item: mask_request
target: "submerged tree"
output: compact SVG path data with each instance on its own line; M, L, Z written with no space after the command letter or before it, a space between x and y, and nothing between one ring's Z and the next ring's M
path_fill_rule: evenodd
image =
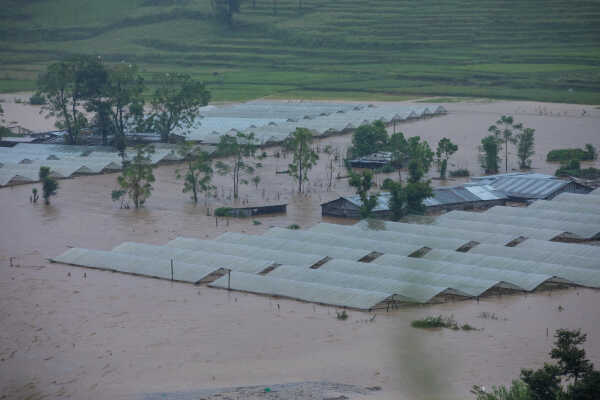
M531 156L535 154L534 148L535 144L535 139L534 137L535 129L530 128L526 128L516 136L517 142L517 155L519 159L519 165L520 169L531 169Z
M252 175L255 171L256 164L253 166L247 158L253 157L258 147L253 133L245 134L239 131L236 136L224 135L220 137L220 141L217 148L218 154L222 156L231 156L232 160L228 162L219 161L214 165L220 175L226 175L231 174L233 181L234 198L237 199L239 195L239 183L248 184L248 180L244 179L244 175Z
M388 144L388 135L385 126L382 121L376 121L373 123L359 126L354 132L352 138L352 148L351 146L352 157L362 157L385 149Z
M155 131L160 132L162 142L169 142L175 129L189 129L192 125L199 112L200 107L207 105L210 99L210 93L202 82L194 81L188 74L170 73L159 75L159 82L158 86L155 90L151 100L153 112L151 118Z
M308 172L315 164L319 157L315 151L311 148L312 140L312 134L307 128L297 128L290 137L289 145L293 154L293 161L288 166L290 175L298 181L298 192L302 194L303 184L304 182L308 181Z
M438 143L436 154L436 162L440 171L440 178L445 180L446 176L447 166L449 157L453 154L458 150L458 146L456 144L452 143L450 139L443 137Z
M489 135L481 140L481 144L479 148L480 153L479 157L481 166L485 171L486 174L491 174L498 173L500 161L499 154L501 148L501 144L498 138L494 135Z
M401 182L395 182L388 178L383 182L382 188L390 193L390 197L388 202L388 206L392 214L392 220L396 221L400 220L404 215L405 217L407 211L406 206L407 199L406 197L407 193L404 189Z
M198 193L205 193L207 197L215 187L211 184L213 171L212 168L212 162L208 153L202 151L200 147L195 147L191 142L184 142L180 147L179 152L186 160L187 167L183 172L179 169L176 170L176 175L178 179L184 178L184 184L183 193L192 192L192 199L194 203L198 203Z
M372 211L377 204L378 194L373 194L369 195L369 191L373 185L373 174L369 171L363 171L362 174L358 174L351 172L349 184L354 187L361 200L360 213L361 220L372 216Z
M59 185L56 179L51 176L51 171L49 167L41 166L39 172L39 178L42 184L42 196L46 205L50 205L50 197L56 195ZM34 193L36 196L38 191L32 193Z
M431 149L427 141L421 141L419 136L409 137L407 141L407 153L409 161L408 165L409 175L409 182L415 183L420 181L423 176L430 170L434 157L434 153Z
M494 135L501 144L504 145L505 153L505 171L508 172L508 147L509 143L515 144L517 140L515 135L519 134L523 127L522 124L515 124L512 116L503 115L496 123L488 128L488 132Z
M151 156L155 151L153 146L150 145L146 146L136 146L136 154L131 161L126 163L121 174L117 179L118 184L122 190L121 195L127 194L134 204L135 208L139 208L143 206L145 202L150 196L153 189L152 184L155 180L153 172L154 166L152 165Z

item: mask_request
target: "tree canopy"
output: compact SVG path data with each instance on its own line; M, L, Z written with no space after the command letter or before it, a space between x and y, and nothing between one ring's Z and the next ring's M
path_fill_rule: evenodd
M312 135L311 131L305 128L297 128L290 137L289 146L293 154L293 161L288 166L289 174L297 180L298 184L298 192L301 194L304 182L308 181L308 172L315 164L319 157L317 153L311 148L312 140Z
M149 145L147 146L137 146L135 155L131 161L125 163L122 173L117 179L118 184L122 190L121 195L126 193L133 202L136 209L142 207L150 196L153 189L152 183L156 180L153 173L154 168L151 161L151 155L155 151L153 146Z
M386 149L389 140L385 126L382 121L376 121L373 123L359 126L354 132L352 138L352 147L351 149L352 157L362 157Z
M248 159L254 156L257 148L256 139L253 133L245 134L239 131L235 136L227 135L221 136L217 149L218 154L225 157L230 155L231 161L217 161L215 167L220 175L224 175L231 174L233 181L233 195L236 200L239 196L239 184L249 184L248 180L244 179L244 175L251 175L255 173L256 164L252 165Z

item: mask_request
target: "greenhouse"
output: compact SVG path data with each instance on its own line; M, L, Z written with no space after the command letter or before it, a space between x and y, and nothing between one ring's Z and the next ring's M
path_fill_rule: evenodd
M554 211L570 213L576 213L589 214L593 216L600 216L600 205L598 206L591 205L587 203L582 203L576 200L570 201L553 201L539 200L534 202L527 207L530 209L536 209Z
M596 195L585 195L570 193L562 193L553 199L552 201L560 202L575 203L584 204L590 206L595 206L600 207L600 196Z
M461 240L469 241L473 240L481 243L500 244L504 245L509 243L516 239L517 235L513 234L509 234L489 232L484 232L465 229L446 227L434 225L416 224L375 220L364 220L357 223L355 226L365 228L385 231L398 232L410 234L463 239Z
M249 259L261 259L272 260L278 264L285 264L310 267L320 262L325 256L307 253L302 253L291 249L287 251L274 250L244 245L239 243L233 243L221 241L178 238L166 244L169 247L197 251L214 252L222 254L248 258Z
M247 235L231 232L227 232L216 239L223 242L248 245L261 249L281 250L293 254L307 255L310 254L317 255L322 258L327 257L339 259L355 260L359 260L371 253L371 250L331 246L320 244L295 240L281 239L271 237L252 235ZM191 241L196 239L177 238L175 241L169 243L169 245L177 241ZM280 262L283 264L294 264L289 262Z
M560 231L567 236L577 239L591 239L600 235L600 224L575 222L569 221L544 219L543 217L535 218L536 212L533 210L526 210L528 216L522 216L502 215L503 211L498 212L498 214L486 212L480 213L476 213L461 211L452 211L440 217L440 221L449 219L456 220L464 220L496 224L513 225L515 233L526 236L520 228L544 229Z
M520 236L542 240L551 240L561 235L564 231L555 230L530 228L521 226L517 227L501 223L495 223L489 222L482 218L478 221L461 219L461 214L454 214L451 212L436 218L432 225L442 227L455 228L463 230L470 230L476 233L482 232L489 233L496 233L508 235Z
M454 252L446 250L439 250L435 249L425 255L424 259L443 261L480 266L484 266L488 268L517 271L529 274L529 273L545 275L550 275L563 281L589 287L600 287L600 272L589 269L570 267L556 264L552 264L497 256L493 256L468 252L469 253Z

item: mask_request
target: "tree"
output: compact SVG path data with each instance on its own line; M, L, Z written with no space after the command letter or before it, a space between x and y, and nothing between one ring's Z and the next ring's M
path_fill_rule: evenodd
M517 155L519 159L519 165L520 169L531 169L531 156L535 153L534 149L535 141L534 134L536 129L528 128L524 128L520 133L516 135L517 147Z
M575 383L580 377L588 372L593 368L591 364L585 357L585 349L577 347L584 343L587 338L587 334L582 334L580 330L569 331L569 330L560 329L555 332L554 338L556 338L555 345L550 354L551 358L558 361L558 366L560 369L561 374L573 379Z
M522 124L515 124L512 116L503 115L496 123L488 128L488 132L492 133L504 146L505 150L505 169L508 173L508 147L509 143L516 144L515 132L519 133L523 128Z
M253 133L245 134L239 131L236 136L226 135L221 136L217 149L218 154L222 156L232 156L232 160L228 163L219 160L215 165L220 175L226 175L231 173L233 181L234 198L237 199L239 195L239 183L248 184L247 180L242 178L245 175L252 175L255 171L255 166L251 165L247 158L255 155L257 146L255 137Z
M216 16L219 20L226 23L230 28L233 24L233 15L240 12L240 6L243 0L212 0L212 6Z
M542 400L557 399L561 391L560 382L560 369L556 366L545 363L543 368L537 370L521 369L521 378L528 387L531 395L531 400Z
M0 140L2 140L3 135L7 135L8 137L9 131L10 133L9 129L2 125L0 125ZM4 111L0 103L0 119L3 124L4 122Z
M308 181L308 172L316 163L319 158L317 154L311 147L312 139L312 135L311 131L305 128L297 128L292 134L290 138L290 146L293 153L293 161L288 166L289 174L298 181L298 192L302 194L303 182Z
M39 178L42 183L42 196L46 205L50 205L50 197L56 195L59 185L55 178L51 177L51 171L49 167L41 166L39 172Z
M427 197L432 197L433 191L430 185L430 180L425 182L410 182L406 185L405 189L406 195L406 212L410 214L423 214L426 208L423 202Z
M362 174L358 174L351 172L349 182L350 186L355 187L357 193L361 199L360 214L361 219L363 219L371 217L372 211L377 204L378 194L373 194L369 196L368 192L371 188L373 184L372 178L374 177L371 171L363 171Z
M201 150L201 147L195 147L191 142L184 142L180 147L179 152L186 160L187 168L183 173L177 168L176 173L177 179L184 178L184 184L183 193L192 192L192 199L194 203L198 203L198 193L206 193L207 196L215 188L211 183L213 171L209 154Z
M389 178L384 181L382 188L390 193L390 198L388 202L388 206L392 214L392 220L397 221L406 215L406 192L403 188L401 182L395 182Z
M458 150L458 146L452 143L450 139L443 137L438 143L436 154L436 160L438 167L440 171L440 178L445 180L446 176L447 166L449 157L453 154Z
M420 180L429 170L433 162L434 154L427 141L421 141L419 136L409 137L407 141L407 154L409 161L408 165L409 173L409 182L415 183L420 181Z
M206 88L204 84L198 81L194 81L188 74L168 73L159 75L159 82L158 86L155 90L151 101L153 113L151 117L155 130L159 132L161 136L161 141L168 142L171 138L172 133L176 129L189 129L192 125L199 112L200 107L207 105L210 99L210 93Z
M75 144L79 143L81 130L87 125L86 116L80 111L80 107L89 94L88 92L89 86L87 79L97 67L93 58L87 57L78 57L49 65L44 73L40 74L37 84L39 93L45 97L48 102L42 109L46 111L48 116L53 116L57 118L56 127L67 131L66 144Z
M498 173L500 161L499 154L501 148L501 144L495 135L489 135L481 140L481 144L479 148L480 152L480 163L486 174L491 174Z
M362 125L357 128L353 134L352 141L352 157L362 157L385 149L388 144L388 135L384 124L380 121L375 121L374 123Z
M404 136L403 132L398 132L391 135L388 144L388 148L392 155L392 165L398 169L399 181L401 181L401 170L404 166L409 157L408 150L408 143Z
M143 112L144 101L142 95L145 87L143 78L139 75L137 66L130 64L121 63L111 68L108 72L108 79L107 84L104 90L104 95L112 121L115 137L114 143L123 158L126 145L126 132L135 126L138 129L144 129Z
M589 153L589 159L592 160L596 160L597 158L597 151L595 147L591 144L585 144L585 150L588 155Z
M122 194L127 193L128 197L133 201L136 209L142 207L147 199L149 198L153 189L152 184L155 180L153 173L154 166L152 165L151 156L155 151L153 146L150 145L146 146L136 146L136 154L133 159L124 166L122 173L117 179L118 184L123 191Z

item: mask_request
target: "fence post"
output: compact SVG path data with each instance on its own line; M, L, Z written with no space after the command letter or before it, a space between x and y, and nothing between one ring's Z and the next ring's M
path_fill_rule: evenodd
M171 281L175 280L174 279L174 274L173 259L171 259Z

